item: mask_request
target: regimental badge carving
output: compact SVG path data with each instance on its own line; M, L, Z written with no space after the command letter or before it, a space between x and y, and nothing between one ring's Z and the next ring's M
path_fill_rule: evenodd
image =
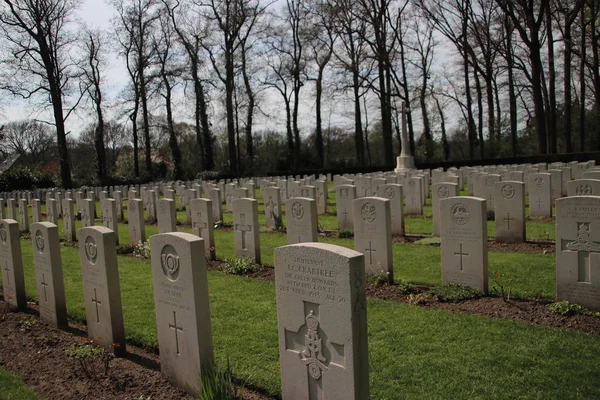
M180 259L175 250L172 246L168 245L163 248L161 255L161 265L163 272L168 279L173 282L177 281L179 277L180 267Z
M391 187L386 187L384 191L385 196L389 199L393 199L395 195L395 192L393 188Z
M567 244L566 247L568 250L577 251L600 252L600 245L596 243L591 240L591 236L590 223L581 223L578 227L577 238L576 240Z
M416 181L414 180L409 180L409 185L412 189L413 188L416 186Z
M95 264L97 259L97 245L93 237L89 235L86 239L85 244L84 244L86 256L90 263Z
M309 373L313 379L317 380L321 378L323 372L329 370L326 364L327 360L322 353L322 340L319 336L318 332L319 326L319 321L318 317L314 315L312 309L305 319L307 328L307 332L305 336L305 346L303 350L300 354L302 358L302 363L308 367Z
M362 206L361 211L361 216L364 221L371 223L375 221L377 214L375 206L371 203L366 203Z
M535 185L539 187L543 186L544 182L544 179L542 177L538 177L534 179L534 181Z
M487 176L485 181L487 186L493 186L495 184L495 180L494 177L489 176L488 178Z
M438 197L441 198L445 198L449 197L449 191L448 187L444 186L440 186L438 190Z
M576 187L576 194L579 195L592 195L593 193L593 191L591 185L587 184L583 184Z
M343 188L340 190L340 194L341 198L346 199L350 198L349 197L349 190L347 188Z
M45 241L41 231L38 230L35 235L35 243L37 248L40 253L43 253L45 245Z
M304 214L304 209L302 204L298 202L295 202L292 206L292 215L296 220L300 220L303 218Z
M501 194L504 199L511 199L513 198L515 194L515 190L513 185L509 184L506 184L502 186L501 190Z
M4 223L0 224L0 240L3 242L1 243L6 243L7 237L7 233L6 228Z
M468 208L464 203L456 203L451 209L451 218L454 223L458 225L463 225L467 224L470 219L470 216Z

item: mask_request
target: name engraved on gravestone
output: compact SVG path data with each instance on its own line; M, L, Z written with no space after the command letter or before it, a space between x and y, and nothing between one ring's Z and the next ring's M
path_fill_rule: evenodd
M277 308L283 399L336 400L369 399L364 258L360 253L336 246L314 243L309 243L275 248L275 280L277 291Z

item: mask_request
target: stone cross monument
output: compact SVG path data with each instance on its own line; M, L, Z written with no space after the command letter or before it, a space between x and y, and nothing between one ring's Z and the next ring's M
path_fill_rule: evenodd
M407 113L410 111L405 101L402 105L402 129L401 140L402 148L401 153L399 157L397 157L397 166L394 172L404 172L415 169L414 157L411 153L410 145L408 137L407 126Z

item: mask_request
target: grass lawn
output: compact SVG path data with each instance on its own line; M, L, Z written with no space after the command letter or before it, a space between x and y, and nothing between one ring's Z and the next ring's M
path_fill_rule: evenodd
M519 324L507 321L374 300L368 300L369 347L372 399L397 399L400 392L405 398L585 398L600 396L600 388L591 377L600 375L600 342L597 338L584 334ZM224 366L228 358L236 378L277 395L280 389L276 322L275 289L272 283L209 271L209 292L214 345L217 362ZM157 345L150 261L119 256L119 268L127 339L131 342L152 348ZM71 318L82 321L86 318L83 305L80 265L76 248L62 247L62 253L68 311ZM28 298L36 298L31 242L22 240ZM433 281L440 278L433 272L419 273L420 262L414 261L406 272ZM439 249L413 245L396 245L402 253L411 247L415 252ZM514 260L507 259L507 265L515 264ZM405 259L415 258L408 254ZM264 235L275 238L279 235Z
M36 400L38 398L34 391L11 373L0 367L0 400Z
M600 375L600 339L589 335L521 324L508 321L375 300L368 300L368 316L371 398L376 399L421 398L425 399L454 398L486 399L529 398L535 399L600 397L600 388L593 379ZM208 273L211 316L216 359L223 367L228 360L236 377L252 386L276 395L280 393L275 294L274 284L212 271ZM155 348L157 343L150 261L119 256L119 270L127 341L141 346ZM553 298L555 294L555 255L489 252L490 291L499 283L511 289L511 296ZM411 244L393 244L395 279L415 284L441 285L440 247ZM68 313L71 319L85 321L80 265L77 248L61 247ZM286 244L286 236L278 233L260 234L263 264L273 265L273 249ZM21 240L28 298L37 299L30 241ZM232 230L216 229L215 235L217 258L235 258ZM414 234L431 234L432 227L430 199L423 218L406 218L406 232ZM529 221L526 226L528 239L554 239L554 223ZM321 228L328 230L338 229L330 186L329 215L318 217ZM321 242L353 248L353 239L319 238ZM128 225L120 223L118 231L120 243L129 243ZM264 227L264 205L258 195L259 221ZM157 226L146 226L147 237L157 233ZM488 225L488 237L494 237L494 224L492 220ZM224 223L232 223L232 213L224 213ZM186 221L185 211L178 211L178 221ZM5 374L0 370L0 387L4 387ZM178 231L191 232L189 228L178 226Z

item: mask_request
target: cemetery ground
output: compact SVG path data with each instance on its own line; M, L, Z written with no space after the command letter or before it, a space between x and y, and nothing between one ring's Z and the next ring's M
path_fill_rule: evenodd
M600 319L592 316L559 316L547 309L555 295L554 222L533 220L527 222L528 245L513 246L490 245L489 262L491 296L453 303L440 302L425 295L427 289L441 286L439 240L427 237L432 232L431 209L429 204L423 218L406 218L407 240L396 240L393 247L395 285L370 285L367 290L369 297L367 305L371 399L422 398L600 398L600 390L594 378L600 373ZM272 279L273 249L287 244L285 234L264 229L260 236L263 266L260 272L239 276L222 273L213 262L208 274L211 320L216 362L221 368L229 364L238 383L265 395L280 396L275 289ZM150 262L124 253L118 258L126 336L129 343L147 351L128 348L132 353L126 359L156 360L157 339ZM44 385L64 386L64 394L71 393L74 387L59 368L54 367L56 375L39 382L32 372L40 368L42 355L20 358L45 329L40 322L21 330L34 317L24 313L10 313L0 327L3 345L0 350L0 383L10 382L11 391L24 390L22 398L33 398L5 370L14 371L44 398ZM67 304L72 329L84 329L85 315L78 250L67 242L61 249ZM326 216L319 216L320 242L354 248L352 238L337 238L335 208L330 205ZM225 213L222 226L215 231L217 257L222 260L235 258L231 213ZM37 300L30 240L23 238L21 244L29 302ZM153 394L144 383L124 397L118 397L121 388L107 385L105 393L116 398L136 398ZM112 378L137 384L127 372L115 367ZM128 243L128 224L119 224L120 243ZM147 362L148 376L160 376L158 368ZM264 208L258 192L260 225L264 226ZM75 360L64 357L59 365L77 367ZM146 225L147 237L157 233L157 225ZM191 232L191 226L178 225L178 231ZM493 222L488 222L488 237L493 238ZM177 214L178 221L186 222L185 211Z

